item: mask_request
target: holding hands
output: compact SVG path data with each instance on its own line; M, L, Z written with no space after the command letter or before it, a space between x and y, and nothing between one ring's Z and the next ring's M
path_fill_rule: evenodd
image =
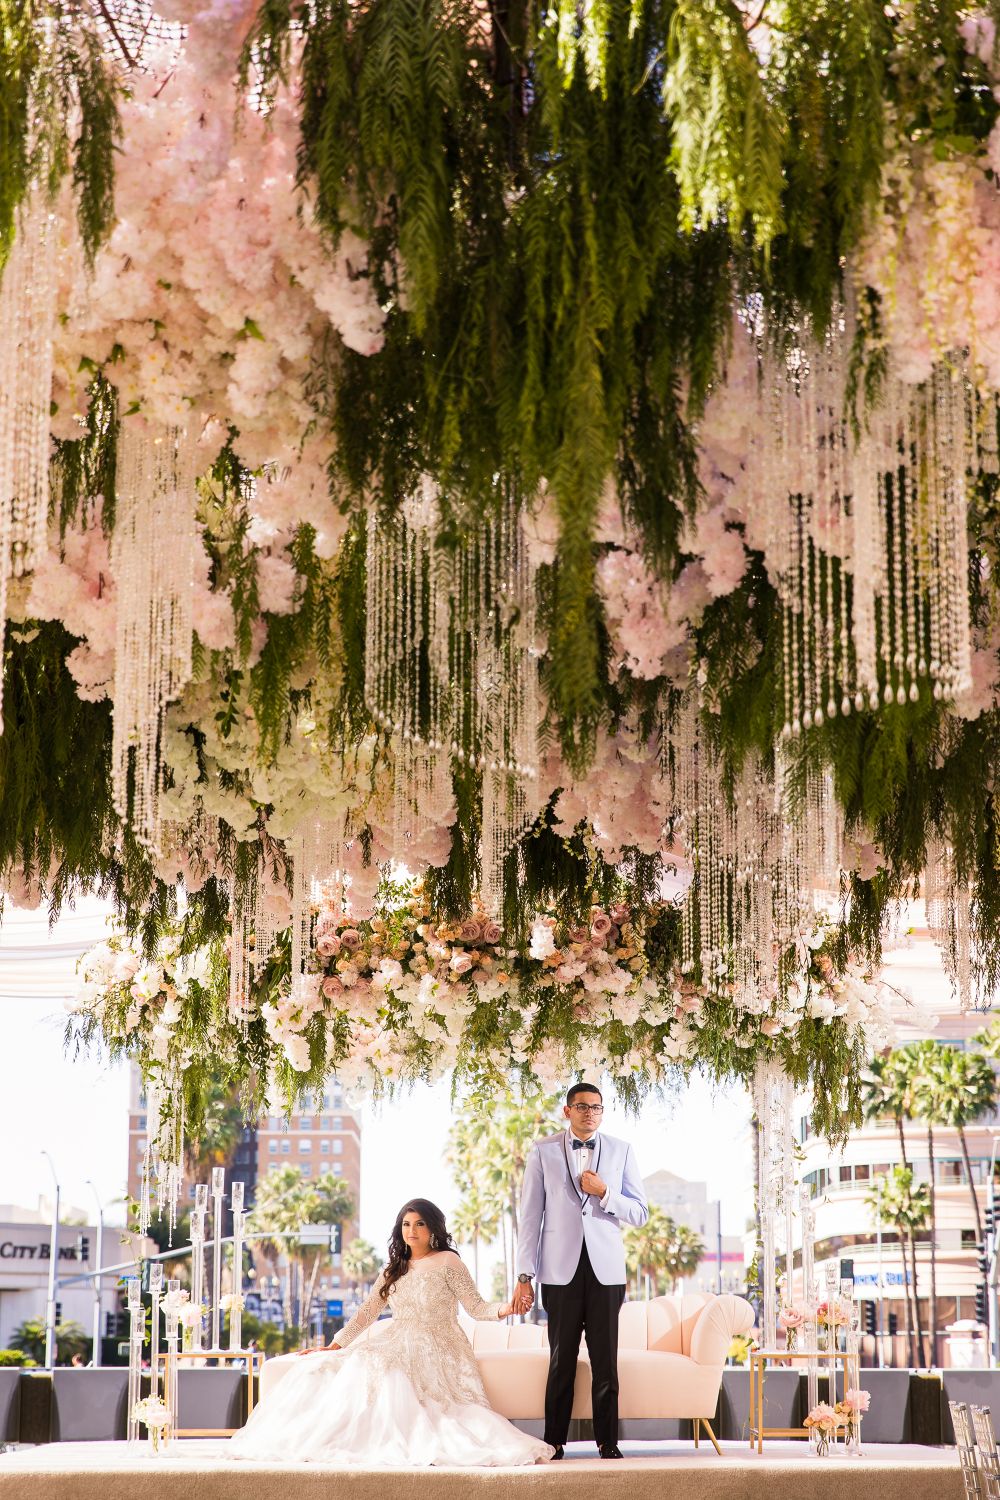
M534 1295L530 1282L518 1282L515 1287L511 1301L511 1311L518 1315L526 1313L533 1307Z

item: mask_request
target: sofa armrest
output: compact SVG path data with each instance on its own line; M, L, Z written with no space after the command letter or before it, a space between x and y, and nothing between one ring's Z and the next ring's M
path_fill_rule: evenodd
M706 1305L692 1331L689 1356L698 1364L724 1366L733 1337L750 1329L754 1322L754 1310L746 1299L723 1293Z

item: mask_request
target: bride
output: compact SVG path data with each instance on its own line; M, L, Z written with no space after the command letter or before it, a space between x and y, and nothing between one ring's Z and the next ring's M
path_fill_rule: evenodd
M400 1210L391 1234L388 1261L365 1303L328 1348L292 1358L293 1367L251 1415L245 1427L229 1441L233 1456L373 1467L526 1465L552 1458L552 1447L519 1431L489 1406L470 1343L457 1320L458 1303L477 1321L502 1319L511 1313L511 1305L484 1302L453 1246L441 1211L428 1200L413 1199ZM391 1321L375 1324L385 1310L392 1311ZM358 1337L374 1324L367 1338Z

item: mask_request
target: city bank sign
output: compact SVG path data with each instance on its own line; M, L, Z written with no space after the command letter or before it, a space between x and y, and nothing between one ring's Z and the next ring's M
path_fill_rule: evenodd
M50 1257L50 1246L49 1242L35 1243L28 1243L3 1240L0 1244L0 1261L9 1260L25 1260L48 1261ZM59 1247L58 1260L86 1260L89 1247L86 1243L81 1247L74 1245L64 1245Z

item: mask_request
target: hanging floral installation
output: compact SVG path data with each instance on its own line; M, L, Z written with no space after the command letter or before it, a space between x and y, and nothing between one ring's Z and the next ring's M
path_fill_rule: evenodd
M85 966L77 1033L139 1057L175 1134L208 1055L255 1099L290 1097L331 1070L359 1089L450 1073L486 1096L518 1077L604 1069L628 1099L692 1066L745 1079L769 1059L814 1091L818 1126L835 1135L856 1112L858 1067L888 1021L876 980L882 931L897 901L926 883L929 919L964 1004L985 1003L1000 977L1000 890L992 771L1000 744L997 614L1000 346L1000 65L994 8L865 0L611 0L600 6L508 0L113 0L65 5L25 5L3 33L0 199L0 598L5 626L0 875L13 900L58 903L93 888L115 900L123 932Z

